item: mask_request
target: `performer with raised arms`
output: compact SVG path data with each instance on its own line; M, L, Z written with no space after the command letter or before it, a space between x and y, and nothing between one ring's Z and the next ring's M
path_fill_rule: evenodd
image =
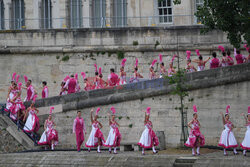
M247 149L248 150L250 150L250 106L248 106L248 113L246 117L243 112L242 114L246 122L247 132L246 130L245 135L244 139L240 145L242 147L243 151L243 155L246 156Z
M201 71L205 70L205 66L208 61L209 61L210 57L204 61L203 62L203 58L198 49L196 49L196 53L198 57L199 55L199 59L196 59L192 61L198 64L198 66L197 71Z
M166 76L167 72L164 66L163 59L162 60L162 56L163 55L159 54L160 68L160 74L159 78L164 78L162 77Z
M155 79L156 79L156 75L154 71L154 66L157 61L157 59L154 59L151 65L150 64L149 74L149 78L150 80Z
M132 83L139 82L139 78L143 78L143 77L138 71L138 59L136 59L136 61L134 69L133 77L131 78L130 79L130 83Z
M191 64L191 57L190 59L191 55L191 51L186 51L186 56L187 54L186 59L187 61L186 72L189 73L197 71L198 70L194 67L195 66Z
M126 61L128 60L124 58L121 63L120 74L120 83L119 84L121 85L126 84L126 72L124 70Z

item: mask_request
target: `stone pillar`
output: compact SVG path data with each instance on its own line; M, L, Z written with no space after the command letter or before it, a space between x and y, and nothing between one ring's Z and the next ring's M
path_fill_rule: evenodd
M106 0L106 22L104 23L106 23L105 27L111 27L111 15L112 11L111 13L112 7L111 9L112 5L111 7L112 1L113 0Z
M11 0L6 0L2 1L4 2L4 14L5 20L4 25L5 23L5 29L8 29L6 30L10 29L11 13L10 9L11 5Z

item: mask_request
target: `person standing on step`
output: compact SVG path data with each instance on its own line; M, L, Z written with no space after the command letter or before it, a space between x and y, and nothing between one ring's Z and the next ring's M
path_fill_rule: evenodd
M76 94L77 93L80 92L81 89L80 86L78 79L78 73L76 73L75 76L74 76L77 83L75 89Z
M110 71L110 75L108 76L108 80L109 86L114 86L119 85L119 78L117 74L115 74L115 72L113 68L111 68Z
M87 146L88 148L89 153L92 147L97 147L97 153L101 153L100 149L103 144L105 143L105 138L104 140L103 134L100 129L103 127L101 123L97 120L98 118L98 113L100 110L100 108L97 108L96 113L94 119L93 116L92 117L94 111L92 107L91 112L91 117L92 129L88 139L86 143L85 144L86 148Z
M139 78L143 78L143 77L138 71L138 59L136 59L136 62L134 70L133 76L134 77L130 78L130 83L134 83L139 82Z
M24 117L24 121L26 120L25 125L23 129L24 131L28 133L37 132L39 129L40 128L39 119L37 115L39 112L39 110L34 107L37 96L36 94L33 98L32 104L31 105L27 110ZM27 118L27 120L25 119Z
M229 104L226 108L226 112L225 117L221 111L221 113L223 124L225 129L222 132L219 143L218 145L224 148L224 155L226 156L228 155L226 151L227 148L233 148L234 155L238 154L236 150L236 148L238 145L236 140L232 131L235 127L229 119L230 118L229 116L229 112L230 106Z
M128 60L124 58L121 63L120 74L120 81L119 85L123 85L127 83L126 80L126 72L124 70L126 61Z
M205 66L208 61L209 61L210 57L204 61L203 62L203 58L201 54L200 54L198 49L196 49L196 53L198 57L199 55L199 58L194 60L193 61L193 62L198 64L198 66L197 71L201 71L205 70Z
M16 73L13 73L12 75L11 84L9 88L8 87L8 91L6 101L6 107L5 111L8 112L10 111L10 107L14 104L9 100L13 99L15 90L14 91L14 86L16 82Z
M55 145L59 144L58 143L58 132L56 130L56 125L52 119L52 113L54 109L54 107L50 107L50 111L49 116L47 120L45 120L44 127L44 131L38 143L40 145L49 145L52 151L53 150L54 150Z
M44 81L41 83L43 84L42 97L43 98L48 98L48 90L47 83L48 82Z
M172 75L176 73L176 72L173 66L174 58L175 60L176 55L174 55L169 65L168 73L168 77L174 76Z
M111 154L112 148L113 146L114 148L114 154L117 154L117 147L121 146L120 145L121 139L121 135L118 128L121 126L115 121L115 115L116 111L114 107L111 107L110 109L112 112L112 118L110 118L110 114L108 112L109 117L109 121L110 129L109 134L106 141L104 145L105 147L109 147L109 151Z
M193 108L194 112L193 115L193 119L188 124L188 126L191 130L188 139L185 144L185 146L193 148L192 149L192 155L195 156L197 152L197 155L200 155L200 146L204 146L205 142L205 139L203 135L201 134L200 129L200 123L198 119L198 117L196 105L194 105ZM195 154L195 147L197 148Z
M27 95L24 101L26 101L24 102L28 101L32 100L34 96L36 93L34 87L32 85L32 81L30 80L28 80L27 76L24 75L25 82L26 84L26 88L23 88L27 90Z
M76 92L77 82L77 81L74 77L74 75L72 75L71 74L70 79L67 80L66 83L63 88L66 89L67 87L68 93L69 94L71 94Z
M141 147L142 147L142 155L145 155L145 149L150 148L152 148L154 154L158 153L159 152L155 150L155 146L157 146L159 145L159 141L158 138L152 128L153 128L153 124L152 123L149 119L150 115L150 112L151 108L149 107L147 107L147 109L145 113L145 118L144 123L145 129L142 134L139 141L138 145Z
M67 75L61 83L61 88L59 96L60 94L60 96L68 94L67 93L68 89L63 87L65 86L65 85L68 79L69 81L70 77L68 76Z
M250 106L248 106L248 111L247 118L244 114L243 112L242 115L244 118L245 118L247 130L245 133L245 136L243 142L239 145L242 147L243 151L243 155L246 156L247 149L248 150L250 150Z
M166 76L167 72L164 66L163 59L162 60L162 56L160 53L159 55L160 69L160 74L159 78L164 78L162 77Z
M85 124L84 120L81 116L81 111L77 111L77 116L74 121L73 128L73 133L75 133L76 137L77 151L80 152L81 150L81 146L84 141L84 137L86 133Z
M157 59L154 59L151 65L150 64L149 73L149 78L150 80L155 79L156 79L156 75L154 71L154 65L157 61Z

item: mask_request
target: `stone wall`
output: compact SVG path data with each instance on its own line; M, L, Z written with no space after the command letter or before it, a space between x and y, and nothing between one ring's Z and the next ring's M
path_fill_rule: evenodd
M76 115L76 110L81 110L87 126L87 138L91 130L90 115L90 111L92 107L101 107L100 116L99 120L104 126L102 130L106 138L109 130L107 114L111 106L115 107L117 111L117 120L121 126L120 128L123 138L123 142L132 142L137 143L144 128L143 122L144 118L144 111L149 105L152 109L151 116L155 131L164 131L165 135L165 142L167 147L172 147L180 145L181 127L181 118L179 110L177 109L180 105L180 101L178 96L169 94L173 89L173 85L169 85L168 80L156 79L158 80L146 81L135 84L130 84L125 86L112 89L101 90L97 90L75 94L41 100L37 100L36 104L40 112L40 116L41 124L45 120L49 111L49 106L55 106L56 110L54 114L54 118L57 125L57 129L59 133L60 143L59 147L66 148L71 148L75 146L75 138L72 132L73 119ZM220 112L225 113L225 108L229 103L231 106L230 113L232 122L237 126L234 132L239 144L243 139L246 128L244 126L245 123L241 113L247 113L247 107L249 106L250 74L250 64L243 64L230 67L221 68L200 72L192 73L187 75L187 80L185 84L189 86L189 97L186 98L184 103L187 108L188 120L191 120L193 112L192 107L195 103L198 108L199 119L201 123L201 130L206 138L206 145L210 145L217 146L221 132L223 129Z

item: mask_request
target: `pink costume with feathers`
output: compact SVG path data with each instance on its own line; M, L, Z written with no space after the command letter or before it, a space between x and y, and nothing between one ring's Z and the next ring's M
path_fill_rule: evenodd
M247 132L246 130L244 139L240 145L242 148L242 149L246 150L250 150L250 122L247 118L246 126L247 128ZM250 116L250 106L248 106L248 114L247 114L249 118Z
M154 66L157 61L157 59L154 59L150 67L150 70L149 77L151 80L156 78L156 75L153 69Z
M120 72L120 80L119 85L122 85L127 83L126 80L126 72L124 72L125 64L127 60L128 59L123 59L121 63L121 67L123 67L123 71Z

